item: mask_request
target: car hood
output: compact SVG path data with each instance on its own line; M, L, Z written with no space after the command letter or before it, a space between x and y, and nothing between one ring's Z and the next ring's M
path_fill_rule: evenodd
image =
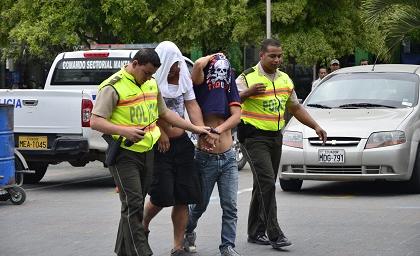
M368 138L371 132L396 130L404 119L413 111L413 108L389 109L321 109L305 108L316 121L327 133L329 137L351 137ZM293 117L288 124L285 130L296 131L303 132L303 137L305 138L317 136L313 129L303 125Z

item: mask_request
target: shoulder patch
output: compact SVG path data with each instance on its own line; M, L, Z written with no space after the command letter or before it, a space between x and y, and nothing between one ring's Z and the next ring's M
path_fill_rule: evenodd
M255 71L256 70L252 67L250 68L249 68L244 71L243 70L243 75L247 75Z
M107 85L111 85L111 86L116 84L120 79L121 81L121 77L118 75L114 76L107 84Z

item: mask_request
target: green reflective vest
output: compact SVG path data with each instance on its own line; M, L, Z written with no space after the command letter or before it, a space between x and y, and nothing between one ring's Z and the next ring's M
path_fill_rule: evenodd
M109 121L117 125L124 126L134 126L142 128L146 127L145 129L146 133L143 139L129 147L124 145L125 137L120 147L137 152L145 152L151 150L160 136L160 131L156 123L158 116L157 95L158 97L158 87L155 79L148 80L140 86L137 85L133 76L126 72L123 67L123 69L116 73L99 85L99 91L105 86L112 86L117 92L119 96L119 100L115 109L114 109ZM113 135L114 140L118 139L119 135Z
M262 83L267 86L264 94L256 95L248 97L242 104L242 111L241 118L245 124L250 124L259 129L270 131L279 131L285 125L284 116L286 108L286 103L292 92L294 87L293 83L286 73L279 71L280 75L276 78L274 82L270 81L267 77L259 73L258 66L252 67L254 68L249 69L242 74L244 77L248 87L258 83Z

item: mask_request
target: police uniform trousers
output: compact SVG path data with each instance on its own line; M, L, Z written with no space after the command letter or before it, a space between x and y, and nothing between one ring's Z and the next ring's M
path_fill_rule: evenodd
M116 160L116 164L109 167L111 173L119 190L119 195L121 203L121 216L116 240L115 253L120 256L144 256L153 255L148 242L142 222L143 218L144 200L150 185L153 169L153 151L149 151L144 153L139 153L121 148Z
M251 157L250 162L253 166L253 187L248 218L248 236L255 237L260 234L266 234L271 241L275 241L280 236L284 235L278 224L277 215L277 210L275 194L276 194L276 183L281 155L282 137L280 133L277 133L274 137L256 135L245 139L244 144L247 151L247 157Z

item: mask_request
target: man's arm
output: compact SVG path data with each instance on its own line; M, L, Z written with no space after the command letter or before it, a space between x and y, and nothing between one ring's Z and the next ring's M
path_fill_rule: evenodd
M176 113L169 109L163 113L159 115L159 118L161 118L165 121L172 125L180 128L186 130L188 130L194 133L199 134L209 134L208 129L209 131L209 127L200 126L196 126L182 118Z
M241 111L241 107L237 105L232 105L231 107L230 105L230 110L231 116L227 119L221 124L215 128L216 131L220 133L230 130L235 127L240 123Z
M212 55L208 55L200 58L196 60L193 66L192 72L191 76L193 84L196 85L202 84L204 81L204 69L214 54Z
M309 114L301 104L292 104L294 105L289 105L288 108L289 112L298 120L303 124L315 130L316 133L324 143L327 139L327 134L318 124Z
M202 114L201 109L198 104L196 100L195 99L193 100L186 100L185 102L185 106L188 113L189 118L193 124L197 125L202 126L204 125L203 118Z

